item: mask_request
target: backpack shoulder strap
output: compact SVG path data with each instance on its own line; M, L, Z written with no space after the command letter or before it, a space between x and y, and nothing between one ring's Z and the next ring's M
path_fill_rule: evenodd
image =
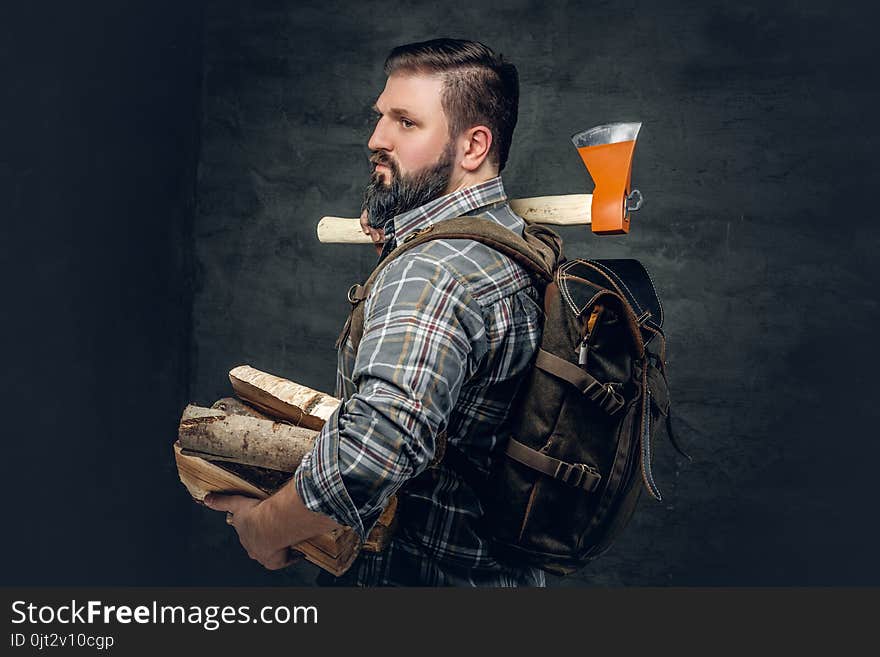
M511 230L481 216L463 216L436 223L422 230L412 241L418 243L433 239L470 239L480 242L509 257L545 282L552 280L554 271L562 257L562 240L555 232L544 226L527 225L521 237Z
M356 350L363 333L363 304L381 271L391 262L405 253L429 241L440 239L471 239L482 243L506 255L535 275L543 284L551 281L558 263L562 260L562 241L558 234L545 226L529 225L525 228L522 238L511 230L481 216L464 216L441 221L411 233L380 262L363 285L355 285L350 288L348 298L352 305L352 311L337 346L349 335Z
M481 216L463 216L441 221L410 233L374 270L364 285L365 290L369 289L382 269L392 261L406 252L427 242L438 239L471 239L482 243L510 257L528 270L546 281L552 280L553 272L562 256L561 238L553 231L543 226L527 226L523 237L500 225Z

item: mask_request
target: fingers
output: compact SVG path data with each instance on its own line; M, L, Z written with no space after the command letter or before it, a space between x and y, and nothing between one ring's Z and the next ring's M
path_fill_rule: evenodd
M384 230L375 229L370 227L368 235L369 234L372 240L374 248L376 251L377 255L380 255L383 249L384 243Z
M280 550L267 552L253 538L253 527L249 520L249 511L259 504L259 500L239 495L230 495L210 494L204 498L205 505L214 510L226 512L225 522L234 528L244 549L250 558L255 560L269 570L279 570L297 562L299 553L286 547Z
M278 570L298 563L304 559L304 555L300 552L292 548L286 548L274 554L270 558L265 561L261 561L263 566L270 570Z
M303 554L292 548L285 547L279 550L266 552L259 541L255 541L253 535L253 523L249 522L249 511L259 504L259 500L239 495L231 495L209 494L203 499L207 507L219 511L226 511L226 523L235 529L242 545L249 557L257 561L266 568L270 570L279 570L298 562L303 558Z
M233 514L247 510L257 505L259 501L252 498L239 495L222 495L213 493L206 496L203 500L206 506L214 510L231 512Z
M376 229L369 225L367 209L364 209L360 217L360 224L363 234L370 236L376 250L377 254L381 254L384 241L384 229Z
M287 567L301 560L294 555L300 554L288 548L285 548L270 555L260 557L249 554L251 558L256 560L268 570L279 570Z

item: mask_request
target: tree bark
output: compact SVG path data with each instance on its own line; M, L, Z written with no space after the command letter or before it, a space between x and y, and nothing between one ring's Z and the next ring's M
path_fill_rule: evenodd
M230 381L237 396L260 411L272 416L288 420L295 425L319 430L327 420L339 406L340 400L329 395L277 376L260 371L247 365L241 365L229 371Z
M317 431L280 422L242 415L224 414L220 411L189 405L185 410L179 426L178 436L181 447L191 455L196 455L209 460L233 460L239 463L267 468L284 472L294 472L302 459L313 447Z
M272 417L263 413L234 397L226 397L218 400L210 407L226 414L243 415L262 419L275 421Z

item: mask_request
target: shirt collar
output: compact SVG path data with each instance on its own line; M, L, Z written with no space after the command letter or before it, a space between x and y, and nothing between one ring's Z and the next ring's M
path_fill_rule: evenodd
M507 198L501 178L497 177L437 198L417 208L397 215L393 218L394 236L396 243L400 244L405 237L413 232L443 220L465 215L478 209L506 204ZM507 225L494 214L490 212L487 216L501 225Z

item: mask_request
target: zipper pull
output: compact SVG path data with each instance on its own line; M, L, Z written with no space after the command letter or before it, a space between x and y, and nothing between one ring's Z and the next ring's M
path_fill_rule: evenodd
M582 366L587 365L588 347L589 338L593 331L596 324L604 309L601 304L598 304L593 307L589 318L587 322L586 331L583 339L580 344L578 364Z
M587 361L588 349L588 340L589 334L584 337L579 346L579 351L578 364L581 366L586 365Z

